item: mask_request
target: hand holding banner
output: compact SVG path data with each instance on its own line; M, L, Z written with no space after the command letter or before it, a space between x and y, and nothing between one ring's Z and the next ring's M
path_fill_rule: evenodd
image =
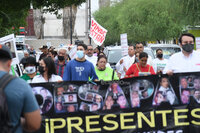
M96 44L100 46L102 45L104 41L106 36L107 30L100 25L92 18L91 21L91 25L90 32L89 36L92 38L95 43Z

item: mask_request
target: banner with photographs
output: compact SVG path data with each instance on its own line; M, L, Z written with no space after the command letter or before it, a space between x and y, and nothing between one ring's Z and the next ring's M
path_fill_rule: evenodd
M34 93L38 101L43 119L43 123L39 132L50 133L63 133L96 132L119 132L128 133L132 132L137 133L178 133L191 132L196 133L200 131L200 73L184 73L180 74L174 74L173 76L161 75L162 76L155 75L138 77L116 81L106 82L102 81L93 83L87 82L69 82L53 83L31 84Z

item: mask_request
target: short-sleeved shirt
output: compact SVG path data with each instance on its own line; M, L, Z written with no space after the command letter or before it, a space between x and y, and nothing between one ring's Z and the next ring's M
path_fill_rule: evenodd
M21 116L21 114L32 112L33 112L39 109L39 107L34 95L33 95L31 87L22 79L18 78L14 78L5 88L5 93L8 106L9 117L10 117L12 125L15 126L18 124ZM22 133L22 129L21 125L17 128L16 133ZM5 74L7 73L3 71L0 71L0 78Z
M101 71L97 69L99 68L95 67L95 70L97 75L99 79L99 80L110 81L112 80L113 71L114 71L112 68L106 67L105 70ZM118 76L117 75L115 71L114 74L113 80L119 80Z
M187 57L181 52L176 53L169 58L171 59L169 59L167 64L163 71L165 74L168 70L172 70L174 73L187 72L196 72L200 71L200 53L196 51L192 50L194 51L188 56L190 57Z
M84 61L77 61L76 59L72 59L74 60L69 61L66 67L64 72L63 79L65 81L88 81L89 79L89 78L93 80L98 79L98 78L95 71L94 67L92 63L86 60Z

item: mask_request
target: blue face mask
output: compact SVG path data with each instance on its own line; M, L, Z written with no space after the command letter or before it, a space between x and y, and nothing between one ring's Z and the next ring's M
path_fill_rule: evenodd
M77 53L76 53L78 58L80 59L84 57L84 52L80 50L78 50Z

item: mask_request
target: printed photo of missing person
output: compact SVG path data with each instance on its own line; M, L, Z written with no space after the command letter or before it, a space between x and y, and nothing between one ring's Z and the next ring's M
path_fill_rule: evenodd
M158 85L157 86L156 92L161 92L161 93L158 93L157 96L157 97L161 98L161 95L159 94L162 94L164 97L165 101L170 103L170 105L173 105L178 104L178 100L174 91L174 90L171 85L168 78L166 77L162 77L159 81ZM156 105L158 105L157 103Z
M116 100L117 100L119 95L123 94L122 88L117 84L119 83L112 83L108 89L107 94L110 93L112 93L113 99Z
M111 110L115 102L112 95L108 95L105 99L104 103L103 110Z
M138 89L137 91L130 89L130 95L131 107L134 107L132 108L136 107L140 107L140 102L139 93Z
M117 103L121 109L128 108L128 106L129 108L128 103L126 99L125 95L121 94L118 96Z
M77 91L77 87L75 85L69 84L67 90L67 92L76 92Z
M77 112L78 110L78 104L69 104L66 106L67 112Z
M93 85L92 90L92 91L97 92L99 91L99 86L97 85Z
M90 112L91 110L91 112L96 111L100 109L100 106L96 103L92 103L94 104L91 104Z
M80 109L81 111L88 112L90 111L90 105L84 102L81 102Z
M159 105L163 102L166 101L166 95L164 95L162 91L157 91L155 94L153 102L153 105Z
M48 112L51 108L53 104L53 97L50 91L47 89L43 87L36 87L32 88L34 95L38 95L37 98L38 96L41 97L41 102L38 103L42 103L39 105L40 109L40 113L43 114Z
M189 89L181 89L181 100L183 104L189 104L190 100L190 96L191 94Z
M63 104L60 102L56 102L55 105L55 112L58 113L65 113L66 111L65 105L64 107Z
M87 92L86 95L86 99L85 100L87 101L91 101L92 103L94 96L94 94L90 92Z
M93 85L89 84L84 84L80 86L78 90L78 94L80 98L80 99L85 100L86 98L86 93L92 89L91 86Z
M72 103L77 102L77 94L64 94L65 103Z
M103 99L101 95L97 94L95 94L93 101L93 102L97 103L100 108L102 108L103 104Z

